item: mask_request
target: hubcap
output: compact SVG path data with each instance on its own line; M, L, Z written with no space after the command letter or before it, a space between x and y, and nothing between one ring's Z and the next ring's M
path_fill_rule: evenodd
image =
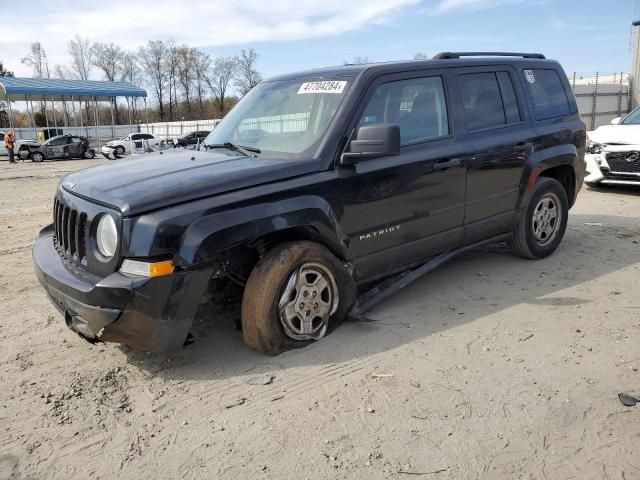
M286 334L291 338L297 340L318 340L326 334L330 316L336 311L338 304L338 291L334 277L324 266L314 263L305 263L290 275L280 299L278 307L280 320Z
M544 245L552 241L555 237L558 231L560 222L560 203L558 197L552 193L547 193L539 202L533 211L532 224L533 233L536 241L539 245Z

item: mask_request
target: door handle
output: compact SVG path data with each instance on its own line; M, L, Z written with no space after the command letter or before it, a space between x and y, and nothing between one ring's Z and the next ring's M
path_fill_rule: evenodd
M525 143L521 143L523 142L516 144L513 148L513 150L517 152L529 150L532 146L532 143L529 142Z
M434 164L433 167L434 170L443 170L448 168L460 166L462 163L462 159L460 158L454 158L456 159L442 160L441 160Z

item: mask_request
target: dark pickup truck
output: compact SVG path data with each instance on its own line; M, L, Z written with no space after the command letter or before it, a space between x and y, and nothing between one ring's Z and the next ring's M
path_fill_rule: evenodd
M264 81L248 93L203 142L206 151L172 150L124 164L99 166L67 175L60 182L53 205L53 223L40 232L32 252L38 278L70 328L90 340L119 342L144 351L159 351L184 345L197 309L206 290L230 282L243 287L241 318L244 341L252 348L270 354L321 339L347 316L360 318L376 301L453 256L486 243L507 241L516 254L534 260L553 254L564 236L569 208L573 205L584 178L585 131L570 86L560 65L539 54L499 53L442 53L430 60L342 66L286 75ZM382 282L364 294L361 287Z

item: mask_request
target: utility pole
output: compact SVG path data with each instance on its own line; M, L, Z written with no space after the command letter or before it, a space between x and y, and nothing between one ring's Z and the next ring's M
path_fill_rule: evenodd
M632 57L631 80L630 84L631 90L632 107L634 108L640 104L640 20L632 22Z

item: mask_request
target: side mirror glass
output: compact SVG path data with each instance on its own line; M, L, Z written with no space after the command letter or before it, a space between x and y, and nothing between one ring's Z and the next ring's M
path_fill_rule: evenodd
M621 123L622 119L622 117L617 117L613 119L612 119L610 123L613 125L617 125Z
M367 159L397 155L400 153L400 127L396 124L374 124L365 126L359 128L356 139L350 142L350 151L343 153L341 160L341 164L346 165L354 164L363 159Z

